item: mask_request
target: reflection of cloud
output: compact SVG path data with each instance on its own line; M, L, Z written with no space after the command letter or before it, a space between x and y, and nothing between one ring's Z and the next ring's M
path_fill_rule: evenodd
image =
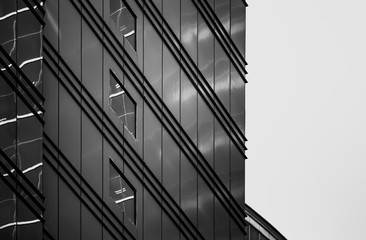
M197 36L197 28L196 24L187 25L189 24L185 25L187 26L182 27L182 42L186 43L187 44L193 41Z
M205 27L204 28L200 27L199 31L198 38L199 41L203 41L207 39L211 36L212 36L211 30L208 28L206 24L205 23Z
M39 219L35 219L35 220L26 221L14 222L2 225L1 227L0 225L0 230L4 229L8 227L14 226L27 225L39 222L41 221Z
M5 19L17 14L17 13L21 13L29 10L29 8L27 7L23 8L22 8L18 10L11 12L5 15L0 17L0 21L5 20ZM43 2L40 2L40 6L43 6ZM32 7L35 9L38 7L36 6Z
M244 24L241 24L240 22L238 23L232 24L231 29L231 35L237 34L237 33L245 31L244 30Z

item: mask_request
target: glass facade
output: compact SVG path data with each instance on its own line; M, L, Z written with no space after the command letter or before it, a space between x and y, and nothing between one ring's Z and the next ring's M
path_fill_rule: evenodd
M115 77L113 73L111 73L110 80L109 103L111 109L116 115L125 125L130 132L134 135L136 126L135 122L136 108L136 104L133 99L125 89L119 80Z
M49 0L45 1L27 0L5 0L0 2L0 154L0 239L235 239L246 239L246 222L244 185L245 153L245 13L246 3L241 0L149 0L145 1L123 0Z
M0 1L0 27L1 31L0 38L0 239L42 239L43 207L42 180L43 170L42 147L43 116L44 112L42 90L42 33L43 17L40 3L9 0Z

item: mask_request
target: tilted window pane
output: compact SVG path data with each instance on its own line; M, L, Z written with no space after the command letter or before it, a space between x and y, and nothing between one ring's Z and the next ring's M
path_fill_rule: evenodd
M122 175L113 164L111 161L110 166L110 178L109 182L110 190L110 196L119 207L127 216L130 220L131 222L135 223L135 204L136 200L135 199L136 191L132 186Z
M136 18L132 11L130 9L123 0L111 0L110 3L110 17L114 23L117 27L118 31L125 37L133 48L136 49L136 41L135 37L136 23Z
M135 131L136 125L135 121L136 109L136 104L134 101L122 85L116 78L112 73L110 79L109 103L110 108L115 112L117 116L125 125L130 132L135 136Z

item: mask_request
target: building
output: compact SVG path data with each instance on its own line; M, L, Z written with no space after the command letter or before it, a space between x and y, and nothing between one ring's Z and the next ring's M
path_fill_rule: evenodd
M246 239L251 240L286 240L286 238L275 228L265 219L249 206L246 203L245 207L245 211L247 215L246 219L247 225L246 230L247 236L246 234Z
M244 239L246 224L244 189L245 143L244 129L245 125L245 1L240 0L1 0L0 5L0 188L0 239L215 239Z

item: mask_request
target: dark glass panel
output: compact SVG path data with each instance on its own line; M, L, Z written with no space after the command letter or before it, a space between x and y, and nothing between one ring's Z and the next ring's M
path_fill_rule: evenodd
M81 235L83 240L98 240L103 239L102 232L102 225L90 211L90 210L83 205L82 204L81 211Z
M0 44L13 59L16 60L16 25L16 1L14 0L3 0L1 1L0 2L0 27L1 31L0 38Z
M175 143L166 130L163 130L163 184L170 194L175 200L179 204L179 167L179 148Z
M18 200L17 203L17 239L20 240L37 239L41 239L42 237L42 224L40 220L36 218L28 207L24 204L22 200Z
M114 24L116 25L117 29L121 34L123 36L127 39L130 45L135 49L136 49L136 17L128 5L126 4L124 0L110 0L110 17Z
M230 234L231 238L229 239L234 240L244 240L245 236L245 235L232 218L230 220Z
M217 43L215 46L215 92L227 110L230 111L229 104L230 76L230 63L228 58L226 54L221 47Z
M180 0L167 0L163 1L163 15L165 19L174 32L176 36L180 39Z
M145 17L144 20L144 74L151 84L160 97L161 96L162 86L162 39L158 35L155 30L150 23Z
M16 130L16 96L15 94L5 81L5 80L0 77L0 133L1 131L0 138L0 149L4 151L7 155L9 157L15 156Z
M70 1L63 1L59 0L59 51L61 55L79 79L81 75L81 15L77 11Z
M16 196L2 179L0 179L0 239L12 239L10 240L16 239L16 230L15 226L10 223L12 223L16 222ZM4 161L1 156L0 157L0 161ZM1 174L3 174L2 172L1 170Z
M214 215L213 210L214 212L213 203L213 193L206 183L204 181L199 175L198 177L198 228L199 230L205 238L206 239L214 239L213 235L214 233L213 229L214 223Z
M59 194L58 192L59 200L59 224L58 228L59 236L59 240L80 240L80 210L80 201L78 198L69 188L63 181L59 181Z
M195 169L192 165L188 160L185 155L181 155L181 207L182 209L190 219L193 223L195 225L197 225L197 173Z
M31 112L27 114L18 114L17 129L17 151L18 155L17 162L18 167L27 177L37 189L42 190L42 150L42 125ZM18 106L23 103L20 101L18 101Z
M181 1L181 41L184 47L187 51L194 62L197 62L197 10L196 8L191 1Z
M230 219L228 213L224 208L220 202L216 199L215 200L215 215L214 219L215 223L214 225L215 239L220 240L225 240L230 239L229 236L230 229L229 220Z
M82 152L82 175L98 194L102 197L102 170L101 172L102 166L102 137L100 133L93 124L87 116L83 112L82 117L82 146L81 144Z
M56 173L46 161L45 161L43 165L43 177L42 175L43 183L43 193L46 197L44 201L44 205L45 211L43 215L46 220L45 222L45 226L52 236L57 236L58 220L58 177Z
M145 190L144 193L144 239L149 240L161 240L161 228L162 224L161 209L148 191Z
M231 115L235 122L244 134L245 114L245 84L237 72L235 68L232 67L231 70L231 87L230 85L231 91Z
M248 224L246 227L245 225L245 230L246 234L244 239L247 240L249 240L249 229L250 227L248 225L250 224L246 223Z
M230 0L215 0L215 10L216 14L220 20L227 32L229 32L230 28Z
M211 86L213 89L213 83L214 61L214 40L213 35L211 31L207 25L204 19L199 14L198 21L198 66L201 72L204 76L207 81Z
M146 107L144 109L144 120L145 118L144 125L144 159L149 168L155 175L159 179L161 179L161 157L162 153L161 144L161 124L151 111L151 110Z
M260 234L258 230L254 227L251 226L250 229L250 240L259 240L259 236Z
M44 17L44 19L47 24L45 24L43 31L45 37L51 42L52 46L56 48L57 50L58 44L58 0L46 0L44 8L46 13Z
M243 210L244 208L244 168L245 160L244 158L233 143L231 143L231 152L230 177L231 181L230 186L231 190L230 188L231 193L236 200L242 208Z
M8 15L15 15L16 5L17 1L15 0L4 0L0 1L0 18L2 19L7 18Z
M162 218L162 240L178 240L179 238L179 231L177 227L165 213L163 213Z
M110 196L118 206L127 216L135 224L135 220L136 208L135 210L136 202L136 190L128 181L118 169L111 162L110 166L110 170L109 187Z
M231 0L231 37L233 41L244 58L245 42L245 6L242 0Z
M44 116L45 123L44 128L45 133L50 137L55 144L58 144L58 107L59 109L58 101L59 103L58 95L58 91L59 85L58 81L53 73L49 69L45 64L43 68L44 80L44 96L45 98L44 107L46 110Z
M111 73L110 80L109 103L110 107L117 116L124 124L130 132L131 134L135 135L136 121L136 104L135 102L123 86L119 80Z
M184 129L195 143L196 143L197 135L197 92L196 90L190 81L184 73L182 71L181 78L181 124Z
M66 91L62 86L59 89L59 146L60 150L64 153L68 160L73 164L76 169L80 170L80 161L81 153L80 155L81 145L81 140L80 142L81 134L81 110L77 104Z
M215 170L216 172L227 188L229 188L229 175L230 171L229 166L230 157L229 153L230 149L230 140L228 136L224 130L221 126L216 120L215 122Z
M83 20L82 29L82 80L84 85L98 103L102 106L102 87L103 81L102 72L102 48L101 44L95 35L86 23Z
M180 116L179 112L180 98L180 68L169 50L164 46L163 49L163 98L164 102L168 107L178 121Z
M214 117L211 111L201 97L202 96L198 96L198 147L200 151L208 162L213 167L214 145Z

